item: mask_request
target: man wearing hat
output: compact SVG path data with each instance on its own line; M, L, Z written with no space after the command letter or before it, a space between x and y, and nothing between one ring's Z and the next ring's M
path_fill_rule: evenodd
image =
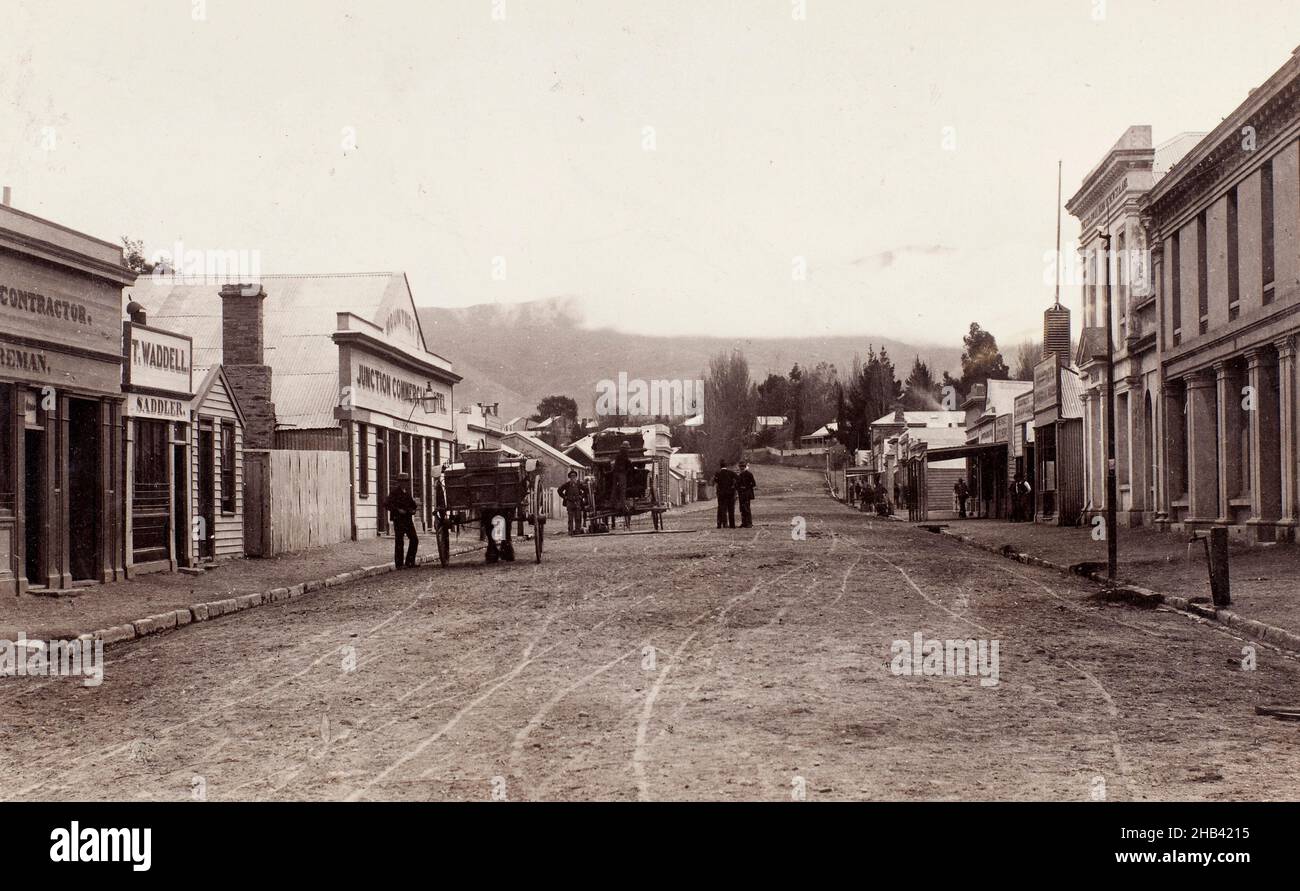
M567 512L569 535L580 534L582 530L582 519L585 497L585 491L578 479L578 472L571 469L568 473L568 481L558 488L558 494L563 501Z
M394 558L395 568L400 570L404 566L413 569L418 546L418 539L413 521L414 513L418 510L418 506L409 492L410 478L409 473L398 473L394 487L387 496L387 507L392 523L394 538ZM403 538L409 538L409 544L403 560Z
M735 493L736 473L730 469L728 461L724 458L719 460L719 468L712 478L712 483L715 487L717 502L717 528L735 528Z
M754 497L756 482L747 462L743 460L739 464L739 473L736 474L735 485L739 503L742 528L752 528L752 517L750 505Z

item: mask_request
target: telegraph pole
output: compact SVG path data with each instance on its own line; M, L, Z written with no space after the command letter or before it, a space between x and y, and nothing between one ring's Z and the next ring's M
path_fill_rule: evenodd
M1114 363L1114 340L1112 324L1112 299L1111 234L1099 229L1098 234L1104 244L1104 261L1106 273L1104 320L1106 332L1106 364L1105 387L1106 419L1106 500L1105 513L1107 552L1107 578L1114 583L1117 575L1117 556L1118 542L1116 514L1117 492Z

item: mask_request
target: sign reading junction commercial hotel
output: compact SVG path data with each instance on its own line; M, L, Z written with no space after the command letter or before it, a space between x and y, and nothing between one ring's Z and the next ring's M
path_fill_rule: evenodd
M126 362L124 368L125 388L130 392L123 410L129 416L183 421L188 417L189 400L193 392L192 379L192 342L190 337L152 328L128 321L123 323L123 343Z

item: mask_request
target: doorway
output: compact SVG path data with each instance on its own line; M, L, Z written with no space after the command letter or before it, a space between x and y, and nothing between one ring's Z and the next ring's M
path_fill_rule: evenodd
M177 566L191 566L187 544L190 525L188 510L188 494L189 476L186 459L187 451L184 443L173 443L174 504L173 545Z
M25 574L29 584L33 586L44 586L49 582L40 571L46 538L43 532L46 518L42 509L44 491L46 482L43 470L43 461L45 437L42 429L26 429L24 437L24 502Z
M93 401L73 398L68 400L68 493L69 515L69 569L73 581L100 580L100 503L103 491L100 456L100 403Z
M212 560L214 555L213 545L215 530L215 455L213 430L209 427L198 429L198 470L197 474L198 494L198 514L202 521L199 528L198 545L198 556L200 560Z
M386 511L386 497L388 490L387 432L380 428L376 428L376 486L377 530L378 534L384 534L388 532L388 519Z

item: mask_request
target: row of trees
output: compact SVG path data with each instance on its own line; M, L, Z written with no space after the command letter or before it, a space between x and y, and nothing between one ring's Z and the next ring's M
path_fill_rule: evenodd
M960 377L944 370L938 380L929 365L916 355L906 378L901 381L887 349L868 345L865 360L856 356L848 376L842 378L836 366L823 362L808 370L796 364L786 376L771 373L757 386L750 381L748 362L740 351L715 356L705 377L706 428L695 444L713 466L718 458L734 459L750 440L762 446L776 431L754 430L755 416L783 416L789 421L782 433L794 442L824 424L836 420L836 439L847 449L865 447L867 425L899 407L905 410L958 410L973 386L988 379L1031 380L1042 349L1037 341L1026 341L1017 348L1014 370L1007 364L994 335L973 322L963 340Z
M865 360L855 356L849 375L843 378L835 366L824 361L808 369L796 363L786 375L771 373L760 383L753 383L747 359L740 350L714 355L704 376L704 428L683 426L680 419L656 418L671 424L674 442L687 451L703 453L708 467L716 466L718 459L737 460L747 444L770 445L778 436L796 443L804 436L832 421L836 421L836 438L847 450L866 447L867 425L900 407L909 411L958 410L973 385L989 379L1031 379L1041 351L1038 342L1028 341L1018 347L1014 372L1006 362L994 335L973 322L963 340L960 377L954 377L945 369L938 380L929 365L916 355L906 378L900 382L893 360L886 349L868 345ZM556 414L577 419L577 405L570 397L552 396L539 403L535 419ZM755 429L755 417L783 417L788 419L782 429ZM619 418L619 422L643 422L650 419Z

